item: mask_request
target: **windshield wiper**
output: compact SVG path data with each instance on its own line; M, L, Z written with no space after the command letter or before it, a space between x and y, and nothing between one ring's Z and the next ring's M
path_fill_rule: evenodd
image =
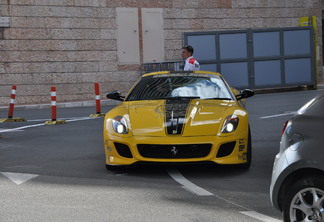
M214 98L207 98L204 100L232 100L232 98L227 98L223 97L225 98L220 97L216 97Z
M176 96L174 97L165 97L162 99L177 100L187 100L190 99L188 100L193 99L200 99L200 97L198 96Z

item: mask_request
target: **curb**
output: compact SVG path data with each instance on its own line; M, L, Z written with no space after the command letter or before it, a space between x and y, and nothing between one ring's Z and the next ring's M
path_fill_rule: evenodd
M276 93L286 92L301 91L317 90L321 90L324 89L324 83L318 83L316 88L315 89L311 88L309 88L306 86L298 86L292 87L274 88L256 89L252 90L256 93L254 94L259 94Z
M320 83L322 84L318 84L317 87L319 89L324 89L324 83Z
M87 107L91 107L96 106L96 102L94 101L76 101L74 102L65 102L57 103L56 106L58 108L68 108ZM26 109L49 109L51 108L51 104L27 104L25 105L15 105L15 109L21 109L19 110ZM120 102L112 100L104 100L100 102L101 104L101 106L114 106L119 104ZM0 111L3 110L8 110L8 106L0 106Z

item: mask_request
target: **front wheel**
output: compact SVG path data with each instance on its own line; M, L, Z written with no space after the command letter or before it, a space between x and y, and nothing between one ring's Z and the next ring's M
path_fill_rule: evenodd
M324 179L318 175L318 177L312 176L300 180L293 184L286 197L284 201L283 210L283 216L285 222L295 221L320 222L324 222Z
M106 164L106 169L109 171L120 171L125 169L125 166L123 165L110 165Z
M247 154L247 162L241 165L241 168L244 169L249 169L251 165L252 157L252 144L251 135L250 126L248 129L248 139L247 152L246 156Z

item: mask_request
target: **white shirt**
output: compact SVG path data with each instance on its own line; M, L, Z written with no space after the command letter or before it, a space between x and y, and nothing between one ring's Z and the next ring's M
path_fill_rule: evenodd
M185 61L184 71L195 71L200 70L200 65L196 59L195 60L193 56L190 57L188 57Z

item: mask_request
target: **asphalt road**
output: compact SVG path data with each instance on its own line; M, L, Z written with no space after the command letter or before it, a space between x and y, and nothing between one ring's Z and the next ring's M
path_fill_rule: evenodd
M94 107L72 108L58 109L58 119L67 119L67 124L48 126L43 124L50 119L50 111L45 109L17 109L14 116L26 118L26 122L0 123L0 186L0 221L145 221L149 222L156 221L200 221L204 222L219 221L256 221L273 222L281 220L281 214L272 207L269 197L269 189L273 160L279 148L279 142L283 123L292 116L295 111L317 94L324 91L303 91L269 94L259 94L247 100L247 108L250 114L253 150L252 167L247 171L235 167L208 165L165 166L139 166L115 172L107 171L105 167L102 133L103 118L87 118L96 111ZM6 111L0 109L0 118L6 117ZM104 113L113 107L105 105L102 109Z

